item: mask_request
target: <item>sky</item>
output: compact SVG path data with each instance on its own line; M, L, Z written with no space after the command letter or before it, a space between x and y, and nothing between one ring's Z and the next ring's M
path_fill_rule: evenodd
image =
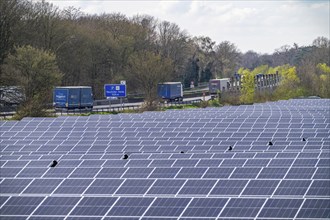
M240 51L244 53L250 50L263 54L266 53L270 54L282 46L287 45L293 46L294 42L300 46L307 46L312 44L313 40L320 36L330 38L329 28L330 26L330 0L302 0L298 1L278 0L274 1L270 0L257 0L253 1L245 0L234 0L230 1L220 0L206 0L202 1L186 0L166 0L158 1L154 0L142 1L137 0L133 1L125 0L100 0L96 1L88 0L45 0L62 9L72 6L79 9L85 13L91 14L114 13L120 13L130 17L137 15L149 15L153 16L161 21L168 21L177 24L181 30L185 30L191 36L208 36L218 44L223 41L229 41L235 44Z

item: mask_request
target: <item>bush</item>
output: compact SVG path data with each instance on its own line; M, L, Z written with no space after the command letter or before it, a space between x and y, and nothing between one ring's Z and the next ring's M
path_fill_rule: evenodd
M213 99L215 100L210 100L209 103L210 106L214 107L218 107L222 106L219 101L218 99Z
M198 103L199 104L198 107L203 108L205 108L209 106L209 102L207 101L200 101L202 102Z

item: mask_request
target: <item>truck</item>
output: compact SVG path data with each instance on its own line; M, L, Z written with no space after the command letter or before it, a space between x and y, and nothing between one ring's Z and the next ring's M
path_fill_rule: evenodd
M92 109L93 107L93 97L92 88L89 86L68 86L66 87L56 87L53 91L53 106L57 109L81 109L83 108L88 109Z
M220 91L226 91L230 89L230 78L224 78L220 79L211 79L209 82L209 93L212 94L216 94Z
M25 101L25 96L23 90L20 86L0 86L0 105L3 106L7 105L8 106L16 106Z
M157 88L157 92L158 96L159 97L165 101L182 101L183 99L183 87L181 82L165 82L163 83L159 83Z

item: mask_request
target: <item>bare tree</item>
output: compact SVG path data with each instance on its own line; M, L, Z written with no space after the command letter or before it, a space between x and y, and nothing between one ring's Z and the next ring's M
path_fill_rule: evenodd
M163 82L167 80L169 76L169 74L172 70L172 63L170 59L166 58L161 58L161 56L149 51L141 51L134 54L130 57L129 62L129 78L134 80L135 84L139 85L139 87L144 94L145 102L148 109L153 109L155 105L154 105L157 98L157 87L158 83Z
M217 45L215 49L216 57L216 61L218 68L217 68L220 72L219 71L218 77L228 77L232 75L237 69L238 63L240 59L240 55L239 51L236 46L228 41L224 41Z

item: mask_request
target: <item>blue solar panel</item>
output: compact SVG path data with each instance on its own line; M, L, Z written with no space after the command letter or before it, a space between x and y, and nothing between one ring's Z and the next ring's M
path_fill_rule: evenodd
M271 199L268 199L260 213L258 217L268 217L277 218L290 218L290 219L294 218L302 203L303 203L303 199L275 199L269 198Z
M119 188L116 192L116 194L123 194L128 195L133 194L145 194L154 181L155 180L141 179L127 179Z
M234 170L235 171L231 174L231 178L236 178L253 179L257 177L261 169L262 168L256 168L246 167L240 168L242 167L239 167Z
M207 168L188 168L184 167L184 169L183 167L177 175L176 178L201 178L205 172Z
M182 215L182 217L210 217L217 217L222 209L225 205L227 201L227 199L223 198L194 198L190 204L187 207Z
M72 211L70 214L72 216L104 216L112 205L116 202L117 198L113 197L84 197Z
M288 179L311 179L313 176L316 170L316 168L305 167L303 168L298 168L292 167L287 174L285 178Z
M306 199L301 208L297 216L297 218L313 219L314 218L325 219L329 219L330 217L330 209L329 211L330 204L330 200L328 199Z
M48 179L44 178L42 179L34 179L32 183L28 185L28 186L24 191L23 193L26 194L51 194L58 186L62 181L61 179Z
M119 198L115 205L113 206L107 215L108 216L141 216L146 210L149 206L153 200L153 198L127 198L121 197L123 198Z
M48 197L42 203L39 207L35 210L34 215L38 215L49 216L47 215L54 216L66 216L80 199L80 197Z
M264 168L263 168L257 178L264 179L283 179L286 174L288 170L288 168L270 168L266 167Z
M297 196L304 196L311 183L311 181L309 180L282 180L280 184L274 194L274 195L278 195Z
M210 193L210 195L214 196L215 195L219 195L232 196L236 195L236 196L240 195L243 190L248 182L248 180L234 180L228 179L230 180L224 180L220 179L214 187Z
M203 195L207 195L213 187L216 182L216 180L188 180L178 193L181 195L198 195L202 194Z
M28 185L29 185L31 181L32 183L32 179L5 179L1 182L1 186L0 190L1 194L18 194L22 192L26 187ZM1 204L0 206L1 208Z
M191 199L189 198L157 198L149 208L145 214L145 216L164 217L179 217Z
M0 208L0 212L2 216L11 215L23 215L27 216L30 215L43 200L45 198L41 197L12 197Z
M73 172L69 177L72 178L92 178L97 174L100 169L101 168L76 168Z
M65 179L56 190L54 193L55 194L82 194L92 182L92 179Z
M132 167L130 168L124 173L123 178L146 178L150 175L153 170L153 168L136 168Z
M250 180L243 192L242 191L242 195L247 196L245 195L256 196L271 196L276 188L279 182L280 181L274 180Z
M314 180L311 185L306 195L307 196L312 196L329 197L330 195L330 180Z
M120 185L124 182L124 180L118 179L95 179L92 183L84 193L84 194L89 195L87 194L96 195L111 195L115 193Z
M222 211L220 215L220 217L228 217L241 218L256 217L260 209L264 203L265 201L264 199L260 199L240 198L231 198L228 203Z
M98 173L96 177L97 178L120 178L125 172L127 168L102 168Z
M0 121L1 132L0 177L0 207L1 219L84 219L122 219L158 219L209 219L260 219L330 219L329 209L330 175L329 169L330 161L330 137L329 100L316 99L312 100L301 99L248 105L160 112L147 112L140 114L94 115L85 117L79 116L69 116L54 118L26 118L19 122L8 121ZM49 167L53 160L58 160L56 168ZM129 159L122 159L124 154L129 154ZM232 151L228 151L229 146L233 147ZM269 147L269 141L274 143Z
M147 194L156 195L174 195L178 193L178 192L184 184L185 182L185 180L174 180L158 179L152 186L148 191Z
M64 168L58 167L55 169L50 169L45 173L43 177L48 178L65 178L69 177L69 176L74 170L74 168Z

